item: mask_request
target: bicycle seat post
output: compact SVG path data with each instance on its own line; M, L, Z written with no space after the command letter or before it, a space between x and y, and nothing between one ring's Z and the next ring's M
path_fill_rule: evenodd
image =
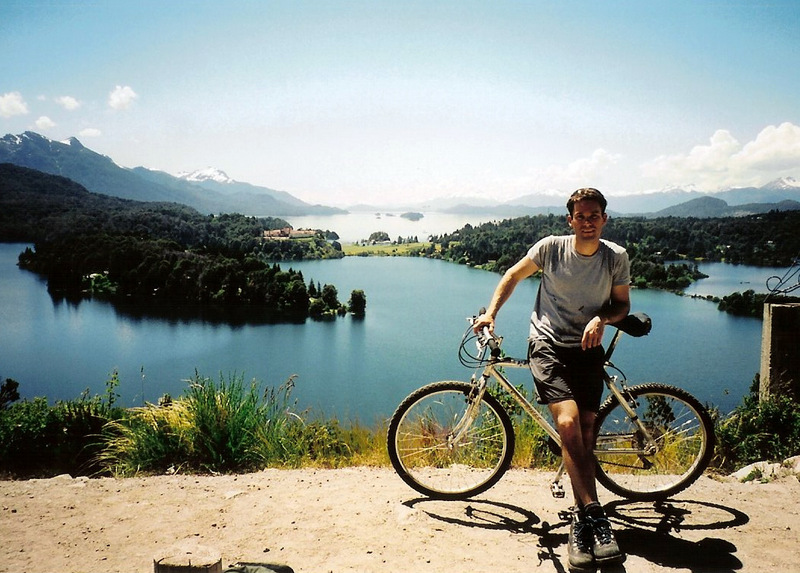
M609 362L611 357L622 334L622 330L618 328L614 334L610 343L609 344L604 357L605 362Z

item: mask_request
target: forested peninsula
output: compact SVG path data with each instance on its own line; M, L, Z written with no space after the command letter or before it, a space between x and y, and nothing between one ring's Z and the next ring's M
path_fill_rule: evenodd
M698 271L697 261L706 261L788 268L795 264L800 253L800 211L772 211L768 213L741 217L710 218L672 217L650 219L642 217L611 217L604 230L603 237L626 247L631 261L632 286L639 288L658 288L679 292L704 275ZM502 273L520 259L537 240L548 235L566 234L570 232L563 216L551 214L516 218L474 226L468 225L453 233L434 237L426 255L437 251L442 259ZM720 309L735 314L761 317L765 295L748 292L730 294L718 302ZM797 302L798 298L775 295L772 300Z
M21 254L19 266L46 276L50 293L67 297L103 296L116 301L124 300L252 305L265 309L276 318L322 317L344 312L347 307L339 302L335 286L307 283L301 272L282 269L276 261L343 257L336 234L313 231L291 236L291 226L283 219L249 217L236 214L204 215L191 208L173 203L139 202L92 193L71 180L8 164L0 164L0 242L31 242L36 247ZM351 310L363 314L365 303L363 291L355 291L351 296Z
M73 297L92 295L118 300L179 301L204 304L257 305L278 317L334 316L347 310L362 315L366 304L363 291L353 291L347 305L340 303L335 286L316 284L290 268L282 270L277 261L344 257L335 231L293 230L285 220L271 217L259 218L236 214L206 215L178 203L140 202L92 193L68 179L9 164L0 164L0 241L34 243L20 257L20 266L46 276L52 294ZM610 217L603 236L624 246L631 256L632 287L668 289L679 293L704 274L698 272L698 260L788 268L794 264L800 251L800 211L775 211L757 215L719 218L670 217ZM501 273L515 263L541 236L570 233L564 216L551 214L516 218L474 226L470 225L405 249L402 254L437 258ZM748 291L717 299L721 311L760 317L765 296ZM793 301L798 299L774 296L773 300Z

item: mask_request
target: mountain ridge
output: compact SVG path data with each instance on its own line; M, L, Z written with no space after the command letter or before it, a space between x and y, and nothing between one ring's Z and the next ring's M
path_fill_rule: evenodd
M346 211L333 207L308 204L287 193L253 185L234 183L226 186L213 180L195 183L162 172L140 167L130 169L120 166L107 156L95 152L86 147L76 138L72 137L65 141L58 142L31 131L18 135L8 134L0 139L0 162L5 162L68 178L82 185L92 192L128 199L143 201L164 201L184 204L206 213L234 212L254 216L289 216L338 214Z
M34 132L27 131L19 135L8 134L0 139L0 162L7 162L70 178L93 192L142 201L163 201L181 203L206 213L235 212L255 216L292 216L345 214L350 211L374 211L393 210L430 211L463 215L487 215L505 217L545 214L563 214L568 194L554 191L530 194L500 202L480 197L459 197L439 198L389 207L364 204L352 206L348 210L307 203L289 193L234 180L221 169L212 167L174 175L142 167L128 168L119 166L110 157L97 153L86 147L74 136L58 143ZM703 193L693 186L668 188L662 191L622 195L607 194L611 213L616 216L662 217L666 216L723 217L764 213L773 210L795 210L800 199L800 183L791 177L783 177L760 187L735 188L713 193ZM718 199L721 203L712 201L692 202L704 198Z

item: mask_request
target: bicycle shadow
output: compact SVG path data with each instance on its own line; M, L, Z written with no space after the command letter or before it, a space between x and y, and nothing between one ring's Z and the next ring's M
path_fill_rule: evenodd
M739 510L718 504L691 500L673 500L657 503L648 503L620 500L606 504L607 514L614 524L618 541L628 555L635 555L666 568L681 569L699 573L732 573L741 569L743 564L735 555L737 548L733 543L717 537L706 537L699 541L692 541L672 535L681 531L700 530L717 530L740 526L749 522L749 516ZM431 518L450 524L466 527L508 531L512 533L537 536L539 566L547 561L551 561L556 572L563 573L570 520L560 511L557 522L542 521L533 511L511 504L483 499L444 502L425 498L417 498L404 503L407 507L419 509ZM624 564L601 567L602 572L620 573L629 571Z
M533 535L539 538L538 548L539 567L546 561L551 561L557 573L567 573L562 563L562 555L555 549L566 549L569 522L560 516L558 522L553 524L542 520L532 511L507 503L478 499L463 501L441 501L428 498L415 498L402 504L412 508L424 504L428 509L418 508L429 517L449 524L468 527L508 531L515 534Z
M690 541L671 534L683 531L711 531L741 526L749 522L749 516L740 510L719 504L703 501L675 499L656 503L633 502L621 500L610 502L605 506L609 518L621 527L617 527L617 537L628 553L636 555L661 566L698 572L730 573L742 569L743 564L735 555L737 548L732 542L716 537L705 537L699 541Z

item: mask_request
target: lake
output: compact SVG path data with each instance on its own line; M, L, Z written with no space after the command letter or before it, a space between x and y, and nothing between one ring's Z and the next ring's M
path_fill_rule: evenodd
M424 242L431 235L440 235L453 232L464 227L467 223L477 226L486 222L498 220L497 217L488 216L481 218L473 215L450 214L434 212L424 212L422 218L416 221L401 217L402 211L386 211L366 212L356 212L340 215L320 216L284 217L295 229L308 228L326 230L335 230L343 243L353 243L366 239L374 232L382 231L387 233L391 239L415 237Z
M709 277L696 281L684 291L687 295L695 295L704 296L708 295L722 297L735 292L741 292L752 290L757 293L769 293L771 288L775 288L786 274L787 268L763 267L757 267L741 265L734 265L717 262L698 263L698 269Z
M296 374L295 396L300 409L310 408L318 414L369 423L387 418L405 395L424 383L442 379L467 379L471 372L458 363L456 351L468 317L488 302L500 275L440 261L417 258L355 257L329 261L306 261L287 265L303 272L305 279L335 285L343 302L354 288L366 291L367 313L362 321L349 316L326 322L307 321L302 324L269 324L241 319L231 324L189 310L164 316L153 314L149 308L121 309L102 301L54 302L40 278L15 266L24 245L0 244L0 377L18 380L22 397L46 396L52 400L76 398L85 389L101 395L111 371L119 371L121 404L130 406L156 400L165 393L178 397L195 371L212 378L236 374L270 385L279 385ZM653 332L644 339L623 338L614 360L633 382L663 381L679 385L726 412L740 403L760 365L761 321L722 314L711 301L649 290L632 292L633 311L644 311L653 318ZM520 285L499 315L497 328L508 354L524 356L529 316L539 282L532 279ZM519 370L511 380L531 386L529 373Z

